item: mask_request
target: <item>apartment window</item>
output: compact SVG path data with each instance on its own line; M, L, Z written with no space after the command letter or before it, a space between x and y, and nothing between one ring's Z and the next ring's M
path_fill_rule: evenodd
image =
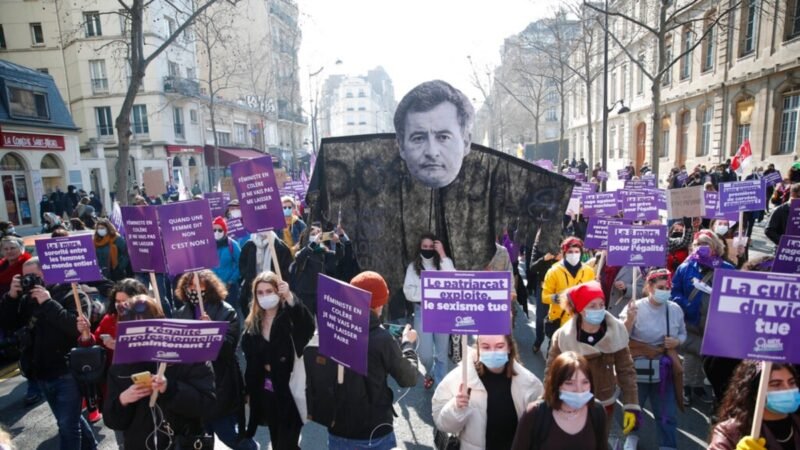
M130 18L127 11L123 9L118 10L118 15L120 23L120 35L126 35L129 29L130 22Z
M711 145L711 137L714 111L713 106L707 106L703 111L702 117L700 141L698 156L709 156Z
M750 54L755 51L757 40L758 1L759 0L744 0L742 4L742 18L741 29L740 56L745 56Z
M548 122L554 122L558 120L556 108L547 108L545 112L545 120Z
M180 75L180 68L178 64L174 62L170 61L168 61L168 73L170 77L179 77Z
M673 56L672 47L672 43L671 39L668 39L665 45L666 47L666 56L665 58L666 64L671 64ZM672 67L670 66L662 76L662 86L666 86L671 84Z
M166 17L165 16L165 20L167 27L167 37L171 36L175 33L176 27L176 23L172 18Z
M680 120L679 127L680 125L679 133L678 152L681 156L675 159L682 163L688 152L689 138L689 132L691 117L691 112L688 110L679 115Z
M86 37L102 36L102 30L101 28L100 13L95 11L93 12L84 12L83 17L84 17Z
M226 146L230 145L231 141L231 133L226 131L217 131L216 134L217 140L217 144L220 146Z
M781 129L779 149L779 153L784 154L790 154L795 152L798 146L797 132L798 130L798 121L800 117L800 93L796 93L784 96L783 108L781 122Z
M3 27L4 26L0 25L0 49L6 49L7 47Z
M642 95L644 90L644 70L641 68L645 66L645 55L642 53L640 53L638 59L640 66L637 72L637 95Z
M702 48L702 69L704 72L713 68L715 59L715 39L716 30L713 25L714 20L713 15L707 15L704 21L704 32L705 36Z
M692 58L692 53L690 50L693 44L693 31L688 27L683 30L683 45L682 50L683 56L681 57L680 68L680 77L682 81L689 78L691 74Z
M183 114L183 109L179 107L173 107L173 117L174 131L176 138L185 139L185 130Z
M19 118L27 118L45 120L49 120L49 112L47 98L47 94L43 92L17 87L8 86L7 88L9 103L9 112L12 117Z
M624 100L627 96L627 64L621 66L621 81L620 83L621 85L620 93L621 91L620 99Z
M609 130L608 136L609 154L609 155L612 159L615 152L614 151L614 145L617 141L616 127L612 126Z
M108 81L106 72L105 61L103 60L90 60L89 63L92 91L95 94L104 93L108 93Z
M132 117L131 121L132 123L132 130L134 134L149 134L149 129L146 105L134 105L131 113Z
M111 112L111 108L106 106L107 107L96 107L95 109L96 123L98 131L99 136L114 136L114 130Z
M625 125L623 124L619 126L619 133L618 154L618 158L622 159L624 156L623 151L624 153L625 141Z
M647 22L647 2L650 0L640 0L638 1L639 7L639 21L646 24Z
M346 111L350 112L354 111L354 107L350 106L346 108Z
M663 117L661 125L661 146L660 157L668 157L669 153L670 132L671 120L667 117Z
M191 42L193 39L193 31L191 27L186 27L183 32L183 38L184 42Z
M800 35L800 0L788 0L786 7L786 19L784 36L784 40L788 40Z
M247 125L240 123L234 123L234 139L235 143L240 144L247 144Z
M618 100L617 93L617 78L616 71L613 71L611 74L609 90L610 94L609 95L609 99L611 102L615 102ZM606 105L603 106L607 107Z
M33 46L44 45L44 41L43 30L41 23L30 23L30 28L32 40Z
M41 73L45 74L49 74L49 69L47 68L37 68L36 70Z
M194 68L188 67L186 69L186 75L187 79L194 80L196 79L196 71Z
M736 145L730 149L730 154L733 155L743 142L750 139L751 123L755 102L753 98L739 101L736 105L736 128L737 136Z
M198 123L197 110L193 109L190 109L189 113L190 117L190 121L192 124L196 124Z

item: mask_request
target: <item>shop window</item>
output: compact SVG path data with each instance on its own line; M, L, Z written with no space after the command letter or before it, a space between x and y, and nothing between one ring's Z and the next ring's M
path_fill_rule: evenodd
M25 170L24 163L20 157L12 153L8 153L0 159L0 170L9 171L20 171Z
M61 167L57 159L54 155L48 154L43 157L41 163L40 168L44 170L49 169L60 169Z

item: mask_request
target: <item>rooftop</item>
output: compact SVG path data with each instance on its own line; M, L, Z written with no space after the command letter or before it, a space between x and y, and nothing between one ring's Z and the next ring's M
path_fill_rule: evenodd
M50 129L55 128L69 130L78 130L57 88L53 79L50 75L0 59L0 124L17 125Z

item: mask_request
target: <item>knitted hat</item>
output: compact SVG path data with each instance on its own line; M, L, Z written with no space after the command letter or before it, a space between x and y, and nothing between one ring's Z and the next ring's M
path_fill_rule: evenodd
M232 199L228 204L227 206L230 207L240 207L240 204L238 199Z
M370 271L366 271L357 275L351 280L350 284L355 287L368 291L372 294L370 305L370 309L374 309L384 305L388 302L389 292L388 285L382 276L376 272Z
M596 281L590 281L576 286L569 289L566 294L573 303L576 313L582 312L589 303L594 300L599 298L605 301L605 297L600 283Z
M564 240L561 245L561 249L563 253L566 253L571 247L575 246L583 248L583 242L580 238L574 237L569 237Z
M223 232L227 235L228 231L227 225L225 220L223 217L219 216L214 219L213 220L213 225L216 225L222 228Z

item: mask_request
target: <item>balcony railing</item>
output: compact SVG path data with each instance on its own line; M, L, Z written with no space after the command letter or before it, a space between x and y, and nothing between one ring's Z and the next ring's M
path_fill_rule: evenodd
M190 79L171 76L166 76L164 79L164 92L171 93L176 93L188 96L196 96L200 95L200 87L198 82Z

